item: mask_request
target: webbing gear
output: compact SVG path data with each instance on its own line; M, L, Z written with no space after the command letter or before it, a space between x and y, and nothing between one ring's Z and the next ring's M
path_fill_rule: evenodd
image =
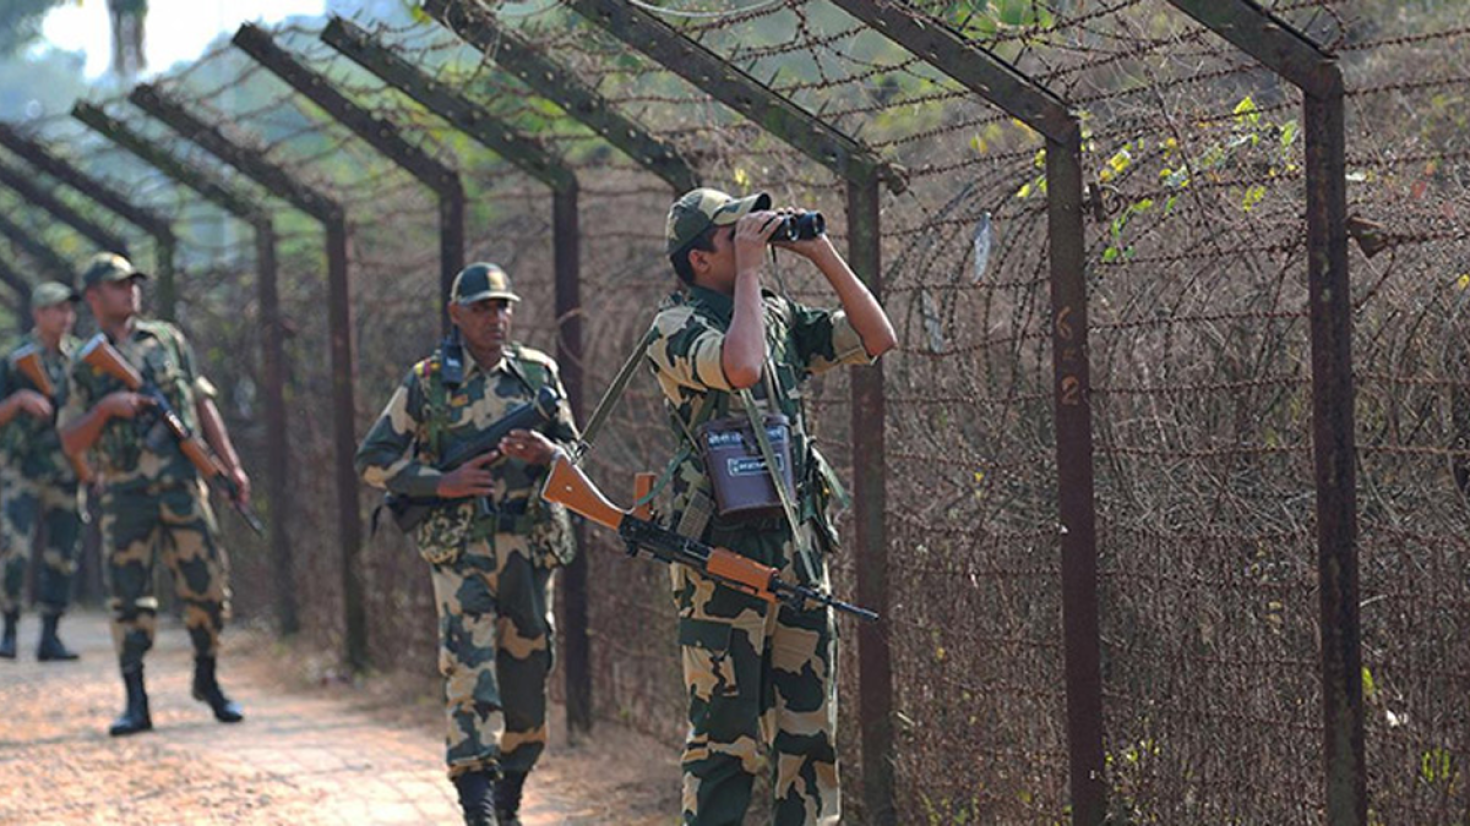
M744 388L737 391L749 419L769 475L779 497L786 520L791 532L796 555L807 579L807 584L820 584L808 554L807 543L803 541L795 506L790 492L783 482L776 461L776 457L761 416L756 408L754 399L749 390ZM774 384L774 367L768 356L764 368L768 403L773 407L779 407Z

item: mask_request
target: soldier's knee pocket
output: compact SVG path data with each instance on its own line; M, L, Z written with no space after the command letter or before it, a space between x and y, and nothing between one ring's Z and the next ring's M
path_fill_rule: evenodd
M679 636L686 682L692 693L700 699L708 700L739 697L740 691L734 660L730 650L734 627L731 623L682 617L679 621Z

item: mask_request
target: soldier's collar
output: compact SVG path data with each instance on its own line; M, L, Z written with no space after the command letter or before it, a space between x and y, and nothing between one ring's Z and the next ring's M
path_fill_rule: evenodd
M724 324L728 325L733 318L733 297L698 285L690 285L689 290L690 303L709 312Z

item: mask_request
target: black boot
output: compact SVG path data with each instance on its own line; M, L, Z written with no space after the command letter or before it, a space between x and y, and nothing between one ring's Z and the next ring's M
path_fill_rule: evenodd
M199 656L195 657L195 669L191 697L210 706L217 721L224 723L235 723L244 719L243 710L238 704L226 696L218 684L216 676L216 661L214 657Z
M502 826L497 819L495 802L492 792L493 774L483 771L472 771L457 776L454 780L465 819L466 826Z
M141 664L132 668L123 670L123 678L126 690L127 704L122 714L114 721L109 729L109 736L125 736L152 729L148 700L144 683L143 669Z
M0 637L0 658L9 659L14 659L16 655L17 625L19 618L19 611L13 611L4 613L4 626L3 637Z
M43 624L37 651L37 659L42 662L51 661L64 661L77 660L80 656L67 648L57 636L57 627L61 614L52 614L43 616L42 620Z
M496 812L502 826L520 826L518 815L523 789L527 776L526 772L507 771L503 773L502 777L494 781L493 790Z

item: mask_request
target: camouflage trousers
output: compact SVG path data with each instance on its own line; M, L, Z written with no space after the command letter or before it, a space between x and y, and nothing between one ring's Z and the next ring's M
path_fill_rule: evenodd
M0 595L0 609L5 613L18 612L21 607L28 560L38 527L43 526L45 544L42 549L38 577L37 604L42 615L62 614L70 604L72 583L77 569L77 555L82 523L76 482L42 483L22 478L5 480L0 495L0 570L3 574L3 591Z
M683 755L683 823L704 826L743 823L757 774L767 772L773 783L775 825L836 824L841 816L835 733L837 712L834 623L830 609L796 610L784 605L775 606L720 585L680 565L670 568L679 618L678 631L688 703L689 730ZM756 531L715 527L708 540L778 569L788 581L809 582L813 577L799 576L791 562L793 550L787 529ZM820 559L813 559L815 582L826 586L825 567ZM801 528L810 544L818 541L809 522Z
M439 667L444 680L446 711L446 759L451 779L471 770L530 772L546 744L546 680L552 666L554 630L550 593L554 569L536 565L527 536L496 532L491 540L472 541L456 559L431 566L439 629Z
M154 593L154 567L159 555L172 574L175 591L184 608L184 622L197 656L216 656L219 636L228 615L228 564L224 550L218 545L216 524L203 482L139 490L105 491L101 501L101 526L110 591L114 642L123 670L141 664L156 635L158 601Z

